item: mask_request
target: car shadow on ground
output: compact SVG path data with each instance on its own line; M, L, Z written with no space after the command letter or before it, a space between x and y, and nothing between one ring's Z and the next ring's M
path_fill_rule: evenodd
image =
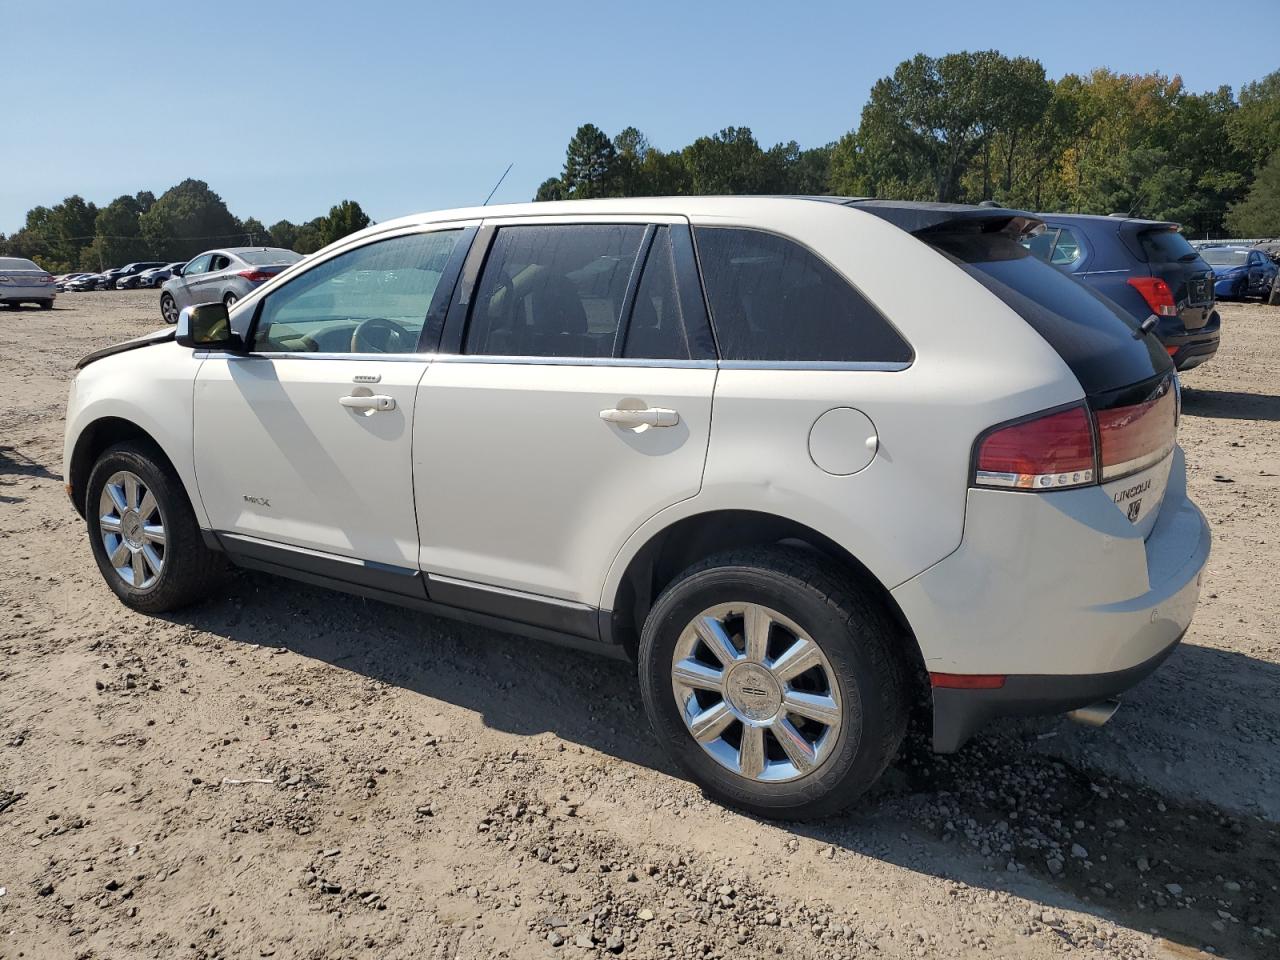
M1182 411L1186 415L1219 419L1254 420L1261 421L1280 421L1280 396L1249 392L1184 388L1182 394Z
M1230 813L1100 771L1040 750L1046 731L1063 720L997 722L953 757L933 756L920 729L914 731L894 765L868 797L842 816L810 824L779 824L820 843L982 889L1012 893L1043 906L1027 916L1029 925L1054 927L1053 909L1078 909L1197 949L1209 944L1230 956L1266 956L1276 943L1255 932L1280 916L1274 869L1280 861L1280 830L1275 822ZM230 589L238 598L182 612L171 619L246 644L276 647L475 712L489 728L520 736L548 734L679 778L649 732L632 665L258 574L241 574ZM1167 691L1153 678L1131 693L1132 700L1176 711L1178 697L1213 703L1216 685L1241 674L1222 662L1241 655L1186 644L1165 666L1184 678ZM1280 688L1280 666L1244 657L1260 691ZM1264 769L1280 769L1280 745L1265 743L1260 749ZM1138 755L1151 751L1148 743L1111 744ZM1220 740L1236 735L1228 717L1215 733Z
M43 479L56 479L56 475L51 472L42 464L29 458L12 446L0 444L0 504L12 504L22 502L25 498L6 491L15 488L19 482L17 478L25 477Z

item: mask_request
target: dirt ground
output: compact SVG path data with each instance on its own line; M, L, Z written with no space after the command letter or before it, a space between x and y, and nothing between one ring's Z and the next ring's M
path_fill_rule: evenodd
M934 758L914 739L874 794L842 818L801 826L764 822L711 804L665 761L648 731L630 666L255 574L240 574L220 599L161 620L128 612L99 581L85 533L63 494L60 458L67 383L79 355L160 325L153 292L63 294L53 312L0 310L0 957L316 958L773 957L1188 957L1202 949L1233 957L1280 957L1280 308L1224 304L1223 350L1213 362L1187 374L1182 429L1194 493L1217 537L1196 622L1173 659L1131 693L1113 723L1096 731L1055 719L996 723L954 758Z

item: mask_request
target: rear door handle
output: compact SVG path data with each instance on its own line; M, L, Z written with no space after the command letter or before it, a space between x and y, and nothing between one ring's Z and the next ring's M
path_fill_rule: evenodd
M613 408L600 411L599 415L602 420L619 426L632 428L641 426L662 427L670 427L679 423L679 415L676 411L664 408L620 409Z
M394 410L396 405L394 397L383 395L357 396L339 397L339 403L346 408L375 411L387 411Z

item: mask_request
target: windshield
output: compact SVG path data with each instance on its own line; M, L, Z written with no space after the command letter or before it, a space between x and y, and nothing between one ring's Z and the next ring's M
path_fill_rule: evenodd
M245 251L237 255L244 261L252 265L291 264L301 260L302 256L292 251L280 249Z
M1246 264L1248 259L1248 251L1236 248L1211 248L1201 251L1201 257L1208 263L1212 265L1237 266Z

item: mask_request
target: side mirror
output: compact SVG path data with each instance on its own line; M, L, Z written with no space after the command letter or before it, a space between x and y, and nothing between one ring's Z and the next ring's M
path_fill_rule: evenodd
M176 326L175 339L178 344L193 349L209 349L239 352L245 350L241 337L232 330L227 309L223 302L212 302L184 308L180 313Z

